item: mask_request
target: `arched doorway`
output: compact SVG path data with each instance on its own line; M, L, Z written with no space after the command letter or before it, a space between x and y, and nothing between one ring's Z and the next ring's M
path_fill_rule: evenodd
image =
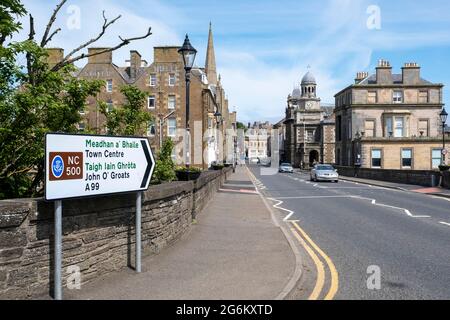
M319 152L316 150L312 150L309 154L309 163L311 167L312 167L314 163L318 163L319 161Z

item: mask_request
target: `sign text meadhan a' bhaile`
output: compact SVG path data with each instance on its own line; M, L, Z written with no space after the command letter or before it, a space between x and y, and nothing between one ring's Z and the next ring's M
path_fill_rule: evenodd
M154 166L154 160L147 139L139 138L71 135L48 134L46 138L46 166L47 170L46 179L46 199L48 200L72 198L124 192L139 191L147 189Z

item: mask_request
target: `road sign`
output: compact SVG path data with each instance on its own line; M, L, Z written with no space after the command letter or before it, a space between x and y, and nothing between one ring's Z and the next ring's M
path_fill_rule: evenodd
M152 152L147 139L142 138L119 137L84 135L46 134L46 170L45 197L47 201L118 193L144 191L148 188L155 164Z

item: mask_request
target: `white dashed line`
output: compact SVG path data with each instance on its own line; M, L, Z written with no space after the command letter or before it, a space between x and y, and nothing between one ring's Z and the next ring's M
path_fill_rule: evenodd
M450 223L444 222L441 222L439 223L447 226L450 226Z

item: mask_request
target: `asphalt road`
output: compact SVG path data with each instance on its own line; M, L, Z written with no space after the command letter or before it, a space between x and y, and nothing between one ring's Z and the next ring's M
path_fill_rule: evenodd
M382 188L342 181L338 183L315 183L309 181L309 175L297 173L291 174L261 175L260 168L255 166L249 168L261 183L258 188L271 205L283 200L279 206L294 212L290 219L299 220L298 224L325 253L332 259L339 275L339 287L335 299L450 299L450 202L443 198L435 198L428 195ZM378 266L381 276L380 289L368 289L367 280L372 284L373 276L371 266Z

